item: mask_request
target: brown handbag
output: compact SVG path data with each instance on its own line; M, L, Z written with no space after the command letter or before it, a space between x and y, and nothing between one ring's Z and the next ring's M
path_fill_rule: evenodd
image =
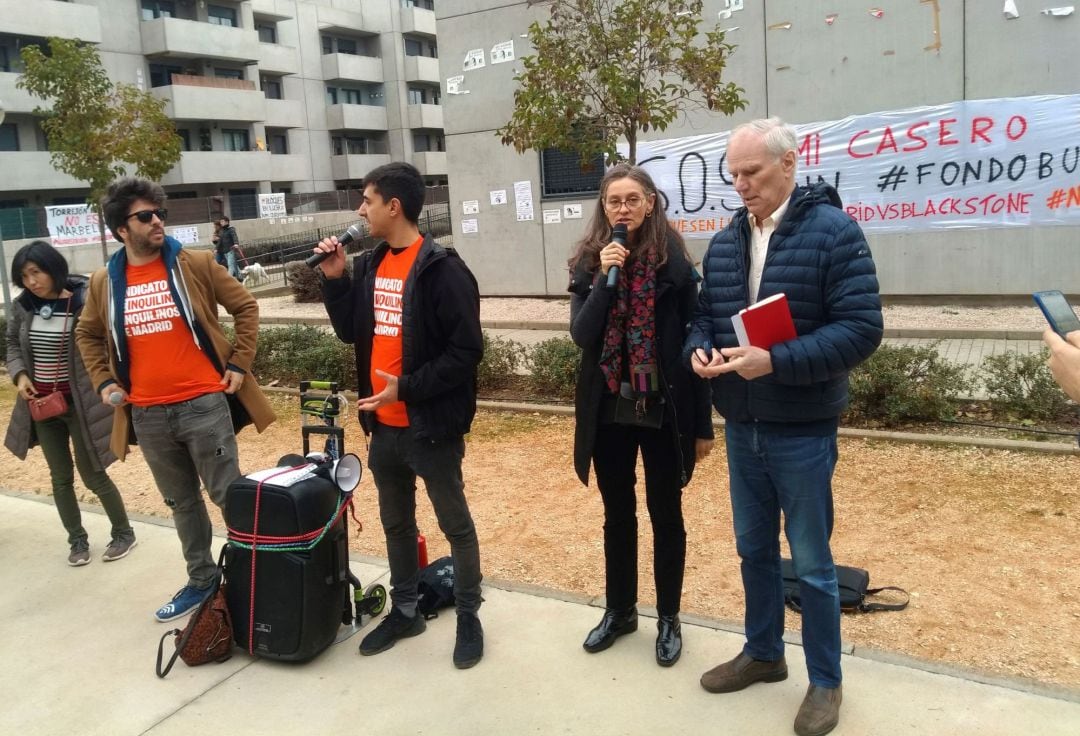
M34 421L39 422L64 414L68 411L67 403L62 392L56 390L59 383L58 378L54 383L53 391L48 394L31 398L28 402L31 416ZM64 356L64 349L68 340L66 328L70 316L71 302L71 297L69 296L65 314L65 318L60 345L58 352L57 364L59 365Z
M178 657L191 667L211 662L224 662L231 657L233 645L233 627L225 596L226 586L224 582L220 564L226 551L223 547L219 564L217 580L214 590L192 614L185 628L170 630L164 634L159 642L156 664L156 674L163 679L170 671ZM164 643L169 636L174 636L175 650L166 665L162 667Z

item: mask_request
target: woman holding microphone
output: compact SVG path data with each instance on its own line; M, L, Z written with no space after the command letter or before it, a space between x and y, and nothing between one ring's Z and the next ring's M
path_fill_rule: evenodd
M601 621L588 635L583 645L590 654L609 648L620 636L637 630L637 560L636 467L639 450L644 464L645 496L654 535L653 561L658 617L655 657L660 666L671 666L680 658L682 643L679 615L685 559L686 536L681 507L682 488L690 481L696 462L708 456L713 443L709 386L681 362L683 339L694 309L700 280L680 235L669 226L654 183L644 170L622 163L606 172L592 219L570 262L571 338L584 350L576 389L574 462L578 476L587 486L591 464L604 507L604 543L606 582L606 609Z

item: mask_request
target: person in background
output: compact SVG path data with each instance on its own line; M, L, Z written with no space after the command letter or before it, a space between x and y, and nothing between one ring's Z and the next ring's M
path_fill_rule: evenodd
M223 215L218 222L215 237L217 260L225 265L230 275L239 280L243 280L237 263L239 240L235 227L231 226L229 217Z
M655 655L658 665L671 666L680 658L682 647L680 612L687 537L682 514L682 490L691 479L696 463L709 455L714 438L707 382L694 375L680 360L686 327L693 314L700 280L680 235L669 226L651 177L641 168L620 163L607 171L589 228L570 260L571 337L583 352L576 388L574 462L579 479L587 485L591 463L604 507L604 542L606 608L600 623L587 636L582 647L591 654L607 649L621 636L637 629L638 572L637 553L636 467L639 451L644 465L646 501L653 530L653 563L658 615ZM626 244L612 242L615 226L626 226ZM608 276L618 268L613 288Z
M122 460L135 437L164 501L172 510L187 569L187 583L154 614L157 621L172 621L191 612L204 600L217 576L217 565L211 551L212 527L201 490L205 486L212 501L224 512L228 485L240 475L236 430L252 422L260 432L276 419L272 408L249 372L256 352L259 308L255 298L214 261L210 251L183 249L178 241L165 235L166 196L160 185L144 179L123 177L111 183L101 203L106 225L123 246L111 256L106 266L92 275L84 314L76 330L76 341L101 402L115 407L111 449ZM228 339L218 318L219 306L234 317L234 341Z
M103 561L116 561L126 556L138 544L119 491L105 470L116 458L109 447L113 411L102 405L74 343L73 334L86 300L87 278L69 274L66 259L48 243L38 240L21 247L16 253L11 266L14 285L24 291L14 299L7 326L7 370L22 400L15 401L4 445L22 461L32 446L40 445L49 468L54 502L69 539L68 565L81 566L91 562L88 534L82 523L80 510L74 487L74 470L76 466L83 483L97 496L111 524L111 539L102 556ZM43 421L33 421L27 402L56 390L63 392L68 411Z
M454 565L454 593L458 624L452 662L459 670L474 666L483 658L483 632L478 614L482 599L479 542L465 494L462 470L465 441L476 411L476 375L483 353L478 284L459 254L419 232L418 223L427 190L416 167L394 162L374 169L365 177L359 216L367 221L371 235L383 242L355 258L351 276L345 269L345 253L335 237L322 240L314 251L329 254L320 265L324 304L338 338L355 347L361 428L371 437L368 462L376 487L389 560L392 604L389 614L359 643L361 655L374 655L393 647L398 640L424 633L427 624L417 609L419 573L416 515L416 478L422 478L440 526L449 541Z
M1064 339L1052 329L1047 328L1042 336L1051 353L1048 363L1055 381L1059 384L1066 394L1075 401L1080 401L1080 331L1068 332Z
M810 684L793 726L798 736L822 736L837 726L842 696L839 593L830 543L833 526L832 476L837 460L837 419L848 403L848 372L872 354L882 340L883 324L876 271L867 242L857 223L841 209L840 199L830 185L796 186L797 145L794 130L775 117L738 126L730 135L725 163L744 206L735 213L729 225L713 237L703 262L704 282L685 352L696 374L712 380L713 403L724 419L734 528L745 596L745 644L739 655L703 674L700 684L709 692L724 693L740 690L756 682L776 682L788 677L783 638L785 613L779 537L782 518L802 600L802 640ZM769 347L739 346L731 318L742 308L780 293L786 294L798 337Z

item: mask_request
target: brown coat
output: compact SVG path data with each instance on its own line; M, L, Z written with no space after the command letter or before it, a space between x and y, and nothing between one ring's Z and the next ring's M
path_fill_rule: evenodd
M181 249L178 243L169 238L166 247L166 264L171 254L175 259L175 267L169 275L182 296L189 301L193 319L210 339L218 365L231 364L245 371L247 375L236 396L259 433L277 418L273 410L250 371L254 360L258 333L258 304L254 297L221 266L217 264L211 251L189 251ZM122 376L127 374L118 369L117 341L112 333L115 327L109 320L109 308L112 292L108 269L122 267L117 253L110 261L110 265L95 272L91 278L86 304L76 330L76 342L95 389L100 391L108 381L123 385ZM117 457L123 460L132 441L129 405L115 408L111 447ZM229 342L218 319L218 304L234 317L235 345Z

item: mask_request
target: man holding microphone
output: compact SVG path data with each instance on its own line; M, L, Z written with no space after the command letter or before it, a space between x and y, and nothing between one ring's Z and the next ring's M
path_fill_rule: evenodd
M320 266L324 303L338 338L355 346L361 426L370 437L368 464L376 484L391 576L391 612L360 644L360 654L373 655L391 648L400 639L422 634L427 625L417 609L419 569L415 512L416 478L422 478L440 525L449 541L454 562L457 630L453 661L459 670L475 666L483 656L483 633L477 613L481 602L481 576L478 539L465 496L461 465L465 450L463 435L469 431L476 407L476 370L483 353L477 282L458 254L419 232L418 219L425 200L425 186L419 172L409 164L393 163L373 169L365 179L359 216L368 222L370 234L383 242L356 257L351 276L345 269L345 252L335 237L322 240L309 262Z

